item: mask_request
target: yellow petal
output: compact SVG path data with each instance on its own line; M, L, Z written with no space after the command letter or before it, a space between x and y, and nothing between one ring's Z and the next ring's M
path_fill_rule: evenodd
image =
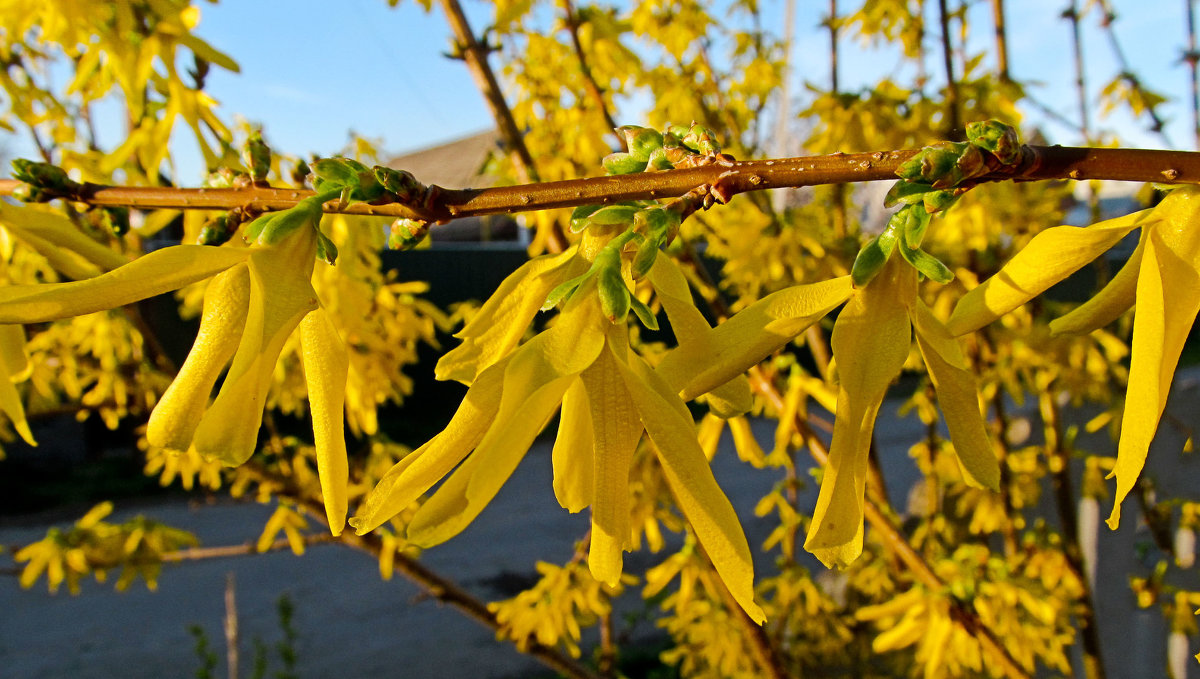
M676 389L665 381L638 356L631 354L628 364L617 363L632 401L647 432L654 443L667 480L679 507L730 593L751 619L760 624L766 620L765 612L754 602L752 557L736 512L716 481L705 457L694 436L694 422L684 403L676 394Z
M358 509L358 515L349 522L359 535L366 534L402 511L458 465L480 442L499 412L504 373L512 357L508 357L484 370L473 383L451 420L441 432L393 466L368 494Z
M517 350L505 370L500 407L494 422L474 452L416 513L408 529L409 540L420 546L436 545L458 534L484 509L510 475L537 435L553 415L571 382L597 358L604 346L605 321L599 306L593 283L588 282L579 290L555 325Z
M894 257L871 284L858 291L841 312L834 327L831 342L840 380L833 438L810 529L804 546L827 566L845 566L861 555L863 540L863 507L868 460L876 415L889 385L898 375L908 355L911 330L906 308L910 300L914 271Z
M251 250L193 245L179 245L152 252L108 273L89 279L65 283L7 286L0 289L0 323L25 323L44 322L114 308L173 290L214 275L244 261L250 256Z
M1137 306L1134 321L1131 362L1116 465L1111 473L1117 480L1114 508L1107 522L1110 527L1116 529L1120 518L1120 504L1134 486L1141 471L1164 408L1174 372L1185 341L1200 308L1200 249L1197 245L1197 221L1193 219L1191 233L1180 233L1176 230L1154 228L1149 235L1137 284ZM1180 253L1165 243L1169 239L1173 246L1186 250Z
M319 308L304 317L300 324L301 340L301 352L313 425L318 471L329 527L334 536L340 535L345 524L348 508L348 469L343 416L349 357L344 344L326 312Z
M506 278L473 318L455 336L463 340L462 344L442 356L434 370L438 380L456 380L469 385L481 371L509 353L516 347L551 290L565 279L576 252L572 249L558 255L549 255L536 258L527 262Z
M562 507L573 513L578 512L592 503L594 488L594 474L593 427L587 391L582 380L577 380L571 384L564 396L561 409L559 425L552 453L553 487L556 497Z
M1143 228L1138 244L1128 261L1106 285L1090 299L1072 311L1050 322L1049 327L1052 336L1063 334L1085 334L1109 324L1134 305L1138 276L1150 228Z
M27 372L28 360L24 350L25 336L23 327L19 325L0 325L0 410L9 418L17 432L25 442L32 446L37 445L27 422L22 401L14 381L21 379L21 374Z
M100 244L83 233L67 218L59 214L32 207L18 207L6 204L0 204L0 222L14 230L21 239L30 237L37 240L39 244L47 244L76 254L102 271L112 270L129 263L128 258ZM30 244L44 255L43 246Z
M911 311L911 317L922 356L937 392L938 403L945 419L964 479L970 485L998 490L1000 477L999 465L986 431L986 425L979 406L977 385L973 374L967 365L957 340L951 336L944 326L921 301L917 300Z
M959 301L946 325L952 335L958 336L975 331L1030 300L1101 255L1151 216L1149 209L1083 228L1070 226L1052 227L1038 234L993 276L971 291Z
M816 284L796 286L770 294L732 317L712 330L704 341L682 345L670 351L655 370L686 401L708 392L736 377L793 339L849 297L853 289L850 277L845 276Z
M711 326L695 305L690 287L678 265L671 257L657 257L647 276L654 287L659 300L667 314L672 330L679 345L696 345L696 351L713 350L716 347L695 344L710 342ZM745 376L739 374L727 382L713 389L708 398L708 402L713 411L722 417L732 417L748 411L752 406L752 397L749 383Z
M154 447L185 452L190 447L195 430L206 408L214 385L236 350L245 324L250 294L250 277L247 265L237 265L213 278L205 292L203 311L196 339L182 367L152 412L147 428L147 441Z
M589 565L593 577L610 586L617 586L622 572L622 552L630 539L629 473L634 452L644 430L625 386L611 344L627 345L626 327L612 326L608 333L609 346L581 376L587 390L594 435L594 459L595 465Z
M310 283L316 250L316 230L304 228L274 245L249 249L250 294L246 324L227 376L215 401L205 414L196 430L193 445L201 455L218 459L228 465L240 465L253 454L273 371L284 344L303 317L318 306L317 296Z
M736 417L728 420L729 427L739 459L752 465L757 468L765 467L765 454L753 433L748 419L744 417Z

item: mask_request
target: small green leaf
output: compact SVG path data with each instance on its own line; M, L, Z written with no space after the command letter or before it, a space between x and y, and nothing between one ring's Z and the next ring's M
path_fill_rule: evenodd
M898 243L900 253L907 262L928 278L942 284L946 284L954 280L954 274L947 266L935 257L918 248L909 248L901 238Z
M600 225L631 225L640 208L634 206L624 205L609 205L601 208L590 215L589 219L590 223Z
M588 271L581 275L564 282L554 288L547 296L545 301L540 308L543 312L556 307L560 302L568 300L575 291L590 276L595 272L592 268Z
M657 331L659 327L657 319L649 307L634 295L630 295L630 301L631 307L634 313L643 325L645 327L650 330Z
M620 175L641 172L646 168L647 160L639 159L628 153L614 153L605 157L602 162L603 167L609 175Z
M619 269L611 267L601 267L597 273L597 289L600 299L602 312L613 323L623 322L627 318L631 305L631 295L620 274Z
M570 218L570 231L573 233L578 233L586 229L589 224L589 217L594 213L602 208L602 205L586 205L576 207L573 211Z
M889 259L895 247L897 230L894 224L890 222L884 231L866 244L859 252L852 266L851 274L854 285L861 288L869 283L878 273Z

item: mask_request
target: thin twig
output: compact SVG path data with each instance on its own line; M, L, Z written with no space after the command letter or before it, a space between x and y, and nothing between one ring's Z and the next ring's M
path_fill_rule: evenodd
M614 131L618 126L610 112L602 90L593 75L579 35L579 27L578 18L572 0L562 0L565 17L565 22L588 93L596 107L603 117L607 128Z
M1120 77L1132 88L1139 93L1146 94L1147 90L1129 64L1115 31L1114 24L1117 16L1108 0L1100 0L1100 4L1104 14L1101 24L1107 34L1110 46L1121 70ZM1159 114L1155 105L1147 99L1144 113L1150 117L1152 123L1150 129L1158 135L1166 146L1173 146L1165 128L1165 122Z
M1200 149L1200 74L1198 74L1198 61L1200 61L1200 52L1197 52L1197 34L1194 7L1194 0L1184 0L1188 35L1188 47L1183 59L1188 65L1190 73L1191 103L1193 126L1193 136L1195 148Z
M1074 59L1076 93L1079 110L1080 125L1084 143L1091 143L1091 136L1090 117L1087 93L1080 18L1076 0L1071 0L1068 7L1061 15L1071 23L1072 37L1072 48Z
M960 95L953 62L953 50L950 33L950 18L946 0L938 0L938 4L943 64L947 80L947 94L946 98L947 118L947 137L951 139L960 139L964 135L961 123L961 110Z
M995 40L997 60L997 74L1002 82L1010 82L1010 77L1005 15L1004 10L1004 0L992 0Z

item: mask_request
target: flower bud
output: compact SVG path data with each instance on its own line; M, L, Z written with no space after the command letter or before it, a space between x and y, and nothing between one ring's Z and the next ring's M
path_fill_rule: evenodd
M229 215L223 214L208 221L203 225L197 238L197 244L204 245L218 246L228 241L232 234L235 228L231 228Z
M263 139L260 131L255 131L250 135L243 152L243 160L250 174L252 181L256 183L265 182L269 173L271 165L271 151Z
M398 218L391 224L387 244L388 248L394 250L407 250L416 247L428 234L430 226L429 222L422 220Z
M373 175L383 189L392 194L397 202L410 205L419 201L425 193L425 186L420 182L409 172L381 166L374 166Z
M50 201L55 197L41 189L26 183L21 183L13 189L11 196L15 199L25 203L41 203Z

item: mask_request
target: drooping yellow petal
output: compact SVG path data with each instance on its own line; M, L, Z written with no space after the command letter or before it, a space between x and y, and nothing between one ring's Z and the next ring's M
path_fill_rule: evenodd
M810 529L804 547L829 567L848 565L861 554L863 542L863 508L868 459L876 415L889 385L898 375L908 354L911 330L906 308L910 305L915 272L895 256L872 283L857 292L841 312L834 327L831 342L840 380L833 437Z
M1114 530L1119 523L1121 502L1134 486L1143 466L1167 399L1172 378L1185 342L1200 308L1200 227L1200 197L1195 190L1174 191L1157 209L1163 211L1165 219L1150 231L1138 279L1130 371L1116 465L1111 475L1116 477L1117 484L1114 508L1107 522Z
M670 351L655 369L659 375L686 400L708 392L736 377L793 339L849 297L853 289L850 277L846 276L814 284L795 286L770 294L711 330L706 340L682 345Z
M447 426L438 434L394 465L368 494L358 509L358 515L349 522L359 535L364 535L398 514L452 470L477 446L496 418L500 405L504 374L511 357L506 357L483 371L473 383Z
M766 620L765 612L754 602L752 557L736 512L716 481L707 461L694 436L694 422L683 401L677 396L675 387L667 383L638 356L630 353L628 364L617 361L627 389L640 418L655 446L667 480L678 505L732 596L752 620L760 624Z
M1139 242L1129 259L1116 275L1097 293L1091 298L1072 311L1050 322L1049 327L1052 336L1064 334L1085 334L1109 324L1131 308L1135 301L1138 277L1147 241L1147 235L1151 228L1143 228Z
M213 387L238 347L246 319L250 293L250 277L247 265L240 264L214 277L205 292L203 309L198 333L186 360L151 414L146 431L147 440L151 446L178 452L187 451L191 444L194 432L207 406Z
M284 344L305 315L318 307L318 300L310 282L315 262L316 230L311 228L303 228L274 245L250 248L249 272L251 281L247 321L229 372L216 399L197 427L193 443L198 453L234 466L244 463L254 452L273 371Z
M594 473L593 426L586 387L581 379L572 383L564 395L560 415L560 420L552 452L553 488L557 499L562 507L573 513L578 512L591 505L594 495Z
M977 385L973 374L967 365L958 342L922 301L918 299L910 312L919 348L937 393L938 403L947 425L964 479L970 485L998 490L1000 477L999 465L986 431L986 425L979 406Z
M478 312L455 336L464 340L461 344L441 357L435 369L436 378L440 380L456 380L469 385L480 372L513 350L521 339L551 290L568 277L570 266L576 251L571 249L561 254L538 257L527 262L506 278Z
M319 308L304 317L300 324L302 358L313 426L318 472L329 527L334 536L340 535L345 524L348 510L348 464L345 441L344 422L344 406L349 357L344 344L327 313Z
M408 539L419 546L435 546L458 534L485 508L508 478L535 438L555 412L571 382L597 359L605 343L604 331L608 323L602 315L593 283L588 282L578 291L557 323L517 350L505 370L500 407L494 422L473 453L415 514L408 528Z
M627 329L623 326L612 326L607 334L609 344L592 365L580 375L587 390L594 436L594 458L595 464L589 566L594 578L612 587L618 585L623 569L622 553L630 539L629 472L635 449L643 431L643 427L625 386L612 345L617 342L627 353Z
M952 335L959 336L975 331L1025 303L1067 277L1111 248L1127 234L1149 220L1152 210L1145 210L1136 213L1098 223L1088 227L1059 226L1050 228L1038 234L993 276L972 290L959 301L946 325Z
M37 445L27 422L21 397L14 383L28 374L29 366L28 358L25 352L25 335L23 327L19 325L0 325L0 410L10 419L14 428L24 441L33 447Z
M659 300L667 314L672 330L679 345L692 345L711 341L711 327L694 303L691 290L684 275L671 257L657 257L647 276L654 287ZM727 382L715 388L709 393L708 402L714 412L722 417L732 417L748 411L752 405L752 397L749 383L745 376L739 374ZM698 352L704 350L703 346L697 345Z
M0 203L0 223L12 228L21 239L37 239L39 245L30 245L45 255L51 250L42 243L76 254L102 271L110 271L128 263L129 259L86 236L65 216L33 207L19 207Z
M193 245L177 245L152 252L108 273L89 279L65 283L5 286L0 289L0 323L25 323L44 322L114 308L173 290L214 275L246 260L253 250Z

